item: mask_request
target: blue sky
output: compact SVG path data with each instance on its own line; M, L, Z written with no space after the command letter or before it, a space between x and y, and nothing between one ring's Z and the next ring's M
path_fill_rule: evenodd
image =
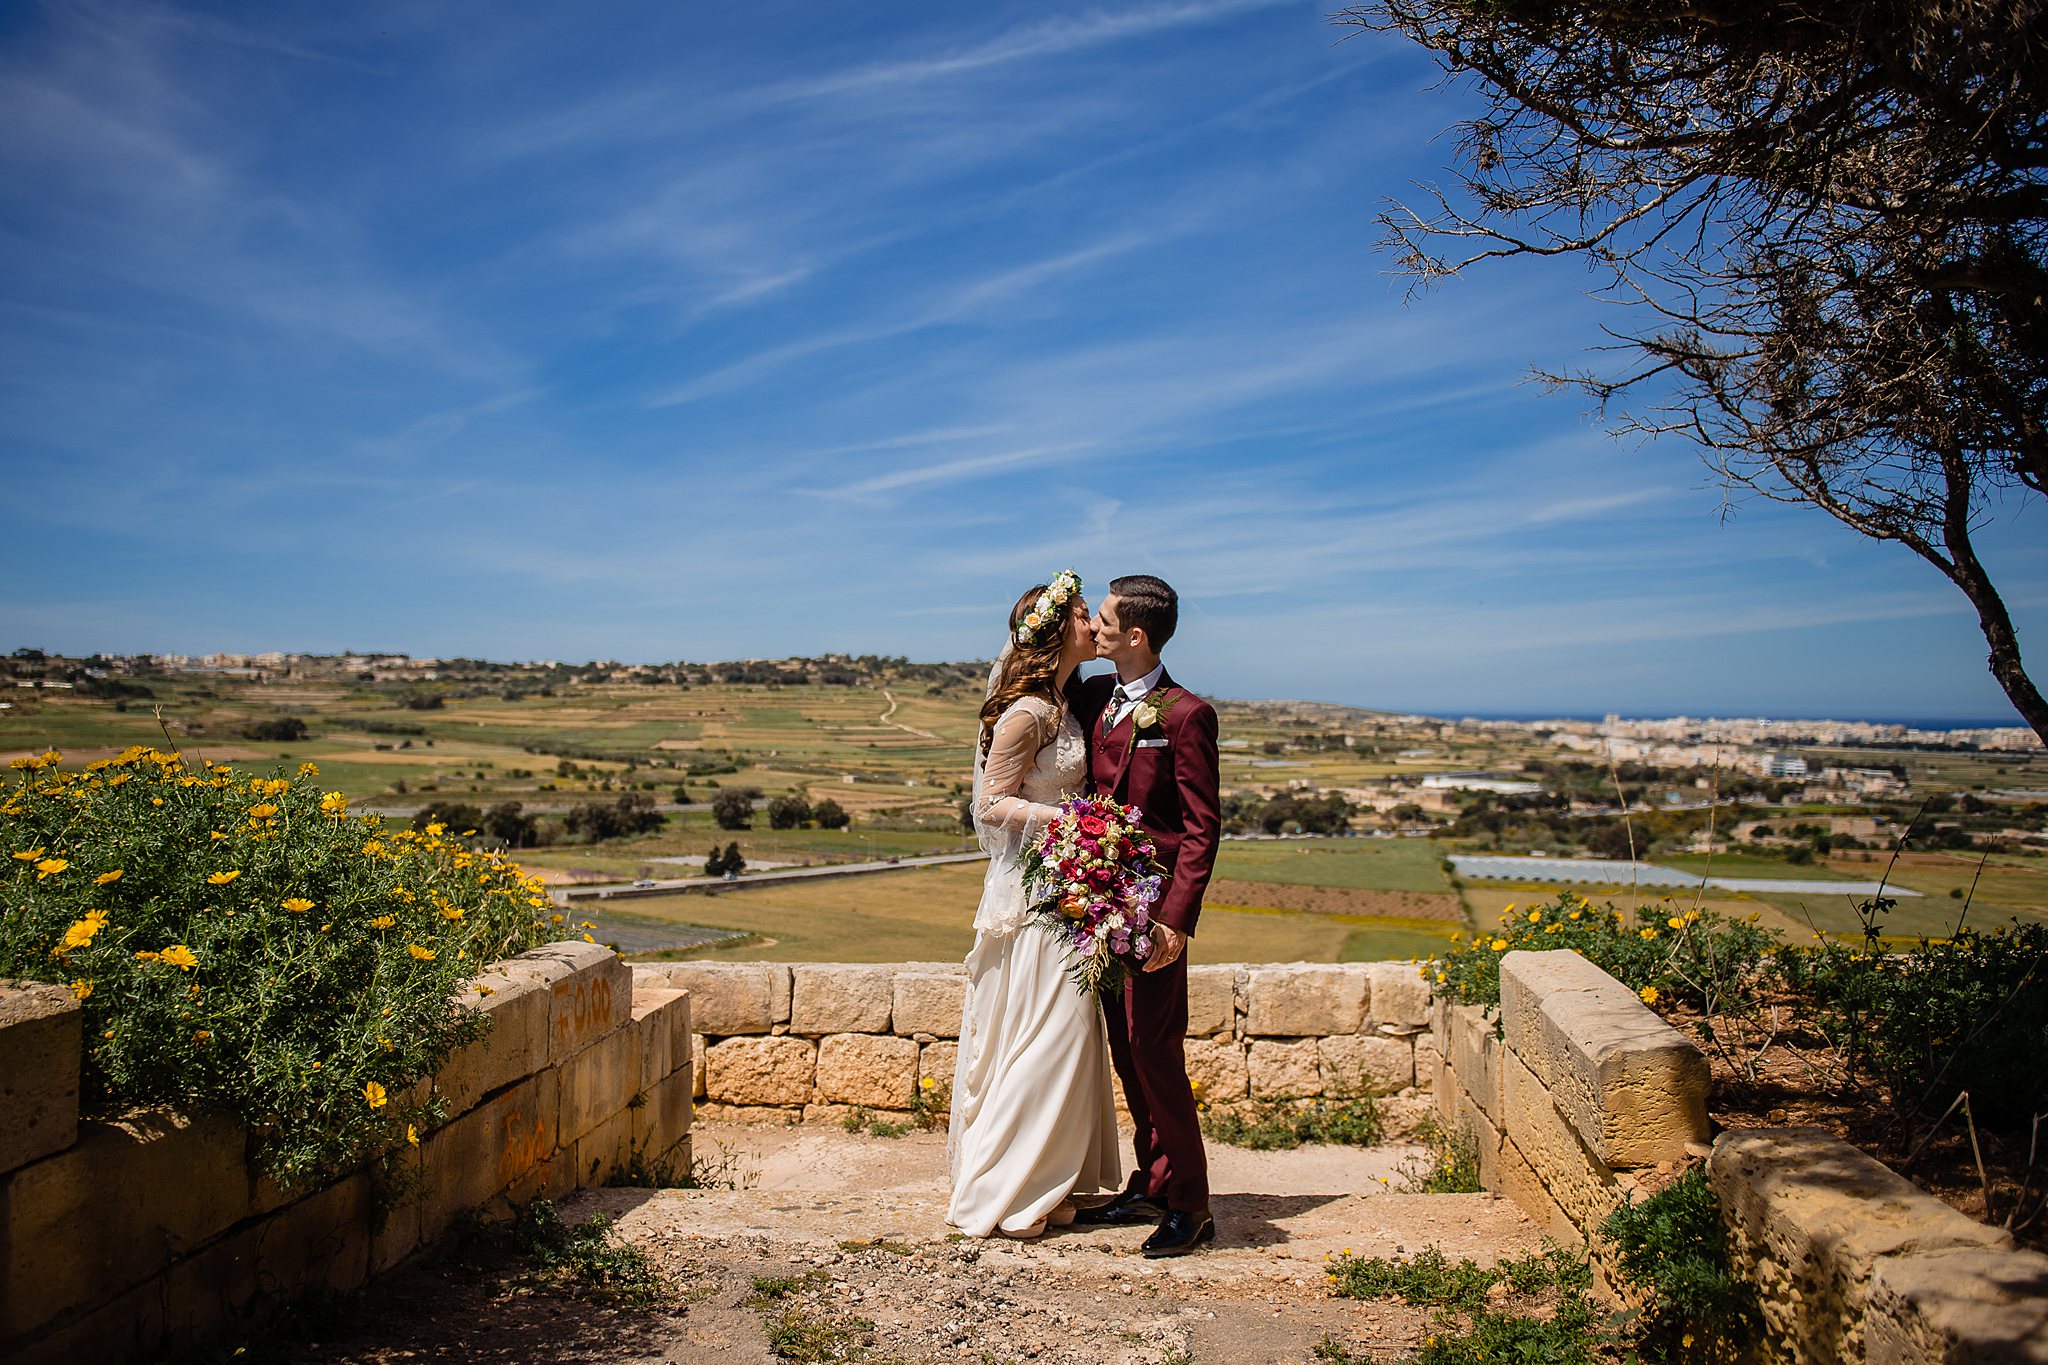
M1903 550L1867 543L1814 512L1724 501L1691 449L1621 446L1528 370L1578 360L1604 318L1572 264L1498 266L1411 301L1374 245L1380 201L1441 173L1459 103L1413 50L1330 28L1316 5L1235 0L1090 5L10 4L0 16L0 448L10 505L0 647L174 651L373 648L511 658L701 659L839 651L986 657L1014 594L1058 568L1165 575L1187 601L1171 660L1183 683L1225 697L1309 697L1432 712L1674 712L2007 717L1961 595ZM2028 642L2048 651L2048 543L2039 506L2001 511L1988 540Z

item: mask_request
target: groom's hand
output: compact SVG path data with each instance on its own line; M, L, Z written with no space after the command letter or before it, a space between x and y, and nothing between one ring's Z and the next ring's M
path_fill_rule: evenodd
M1152 927L1153 949L1144 962L1143 971L1150 972L1168 967L1180 957L1185 947L1185 936L1164 924L1156 924Z

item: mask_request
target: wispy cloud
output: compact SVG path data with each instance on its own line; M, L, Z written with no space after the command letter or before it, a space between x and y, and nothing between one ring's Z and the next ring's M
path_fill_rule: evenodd
M1214 691L1521 710L1520 697L1713 696L1837 696L1826 661L1868 657L1857 696L1979 698L1987 687L1967 608L1908 555L1781 507L1754 505L1726 523L1695 455L1677 444L1624 450L1526 374L1574 360L1600 321L1570 272L1497 270L1406 305L1368 244L1373 205L1437 171L1459 96L1428 93L1430 64L1391 38L1339 44L1318 10L1285 0L1005 0L977 10L901 6L825 23L806 9L645 5L597 14L512 6L483 33L443 6L335 11L66 0L11 14L0 93L0 460L21 513L0 630L51 648L374 647L519 656L708 657L844 648L958 658L986 652L1016 591L1058 568L1159 571L1186 594L1176 667ZM2048 540L2003 506L1986 532L2026 639L2048 628Z
M993 67L1057 56L1179 28L1207 24L1258 9L1292 4L1294 0L1197 0L1193 3L1154 4L1120 11L1097 11L1078 18L1058 18L1009 30L989 41L945 54L874 63L818 77L784 83L759 92L763 101L818 99L928 82L983 71Z

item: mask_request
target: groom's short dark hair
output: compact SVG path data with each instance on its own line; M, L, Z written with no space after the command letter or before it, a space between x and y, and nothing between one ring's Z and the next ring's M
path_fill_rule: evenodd
M1116 578L1109 583L1109 592L1118 599L1117 623L1126 629L1141 628L1152 649L1161 650L1172 637L1177 627L1178 597L1174 589L1161 579L1150 575L1132 575Z

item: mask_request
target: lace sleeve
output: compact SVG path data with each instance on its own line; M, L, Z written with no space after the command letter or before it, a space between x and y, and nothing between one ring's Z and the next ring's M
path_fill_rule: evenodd
M1045 744L1051 742L1048 717L1026 700L1015 705L998 720L974 800L974 816L978 831L986 838L993 836L1009 848L1020 849L1060 812L1057 807L1031 801L1020 795L1023 782Z

